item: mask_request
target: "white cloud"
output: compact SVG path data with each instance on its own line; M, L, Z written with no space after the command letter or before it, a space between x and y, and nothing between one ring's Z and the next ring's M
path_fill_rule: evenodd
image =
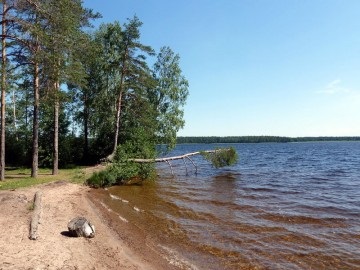
M318 93L333 95L334 94L345 94L353 92L351 89L342 86L342 81L339 79L335 79L326 85L326 87L322 90L318 91Z
M327 85L327 88L333 88L338 86L341 82L341 80L339 79L337 79L331 82Z

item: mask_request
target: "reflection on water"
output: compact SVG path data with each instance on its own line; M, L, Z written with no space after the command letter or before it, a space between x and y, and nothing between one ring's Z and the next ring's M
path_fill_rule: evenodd
M195 158L198 168L198 175L188 165L188 175L181 161L173 165L176 176L172 176L169 168L164 165L159 166L159 178L155 181L145 183L139 186L129 186L113 187L108 190L108 195L103 201L108 207L119 214L119 222L127 222L139 228L147 238L155 241L162 250L170 256L176 253L180 268L189 269L360 269L360 142L338 142L332 143L262 144L235 144L241 160L235 167L216 170L199 157ZM180 145L173 155L217 147L213 145Z

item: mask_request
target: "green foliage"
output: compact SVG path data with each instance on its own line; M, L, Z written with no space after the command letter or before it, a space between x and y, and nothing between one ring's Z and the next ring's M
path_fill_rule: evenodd
M207 153L209 152L201 152L200 154L207 160L212 163L212 165L216 168L218 168L235 164L238 160L238 156L236 150L232 147L228 148L219 148L217 149L213 152Z
M36 161L36 167L49 167L57 162L54 153L58 153L60 167L67 168L75 164L95 164L107 156L118 146L113 164L104 171L95 174L88 182L95 186L104 186L123 183L132 178L147 179L154 175L154 164L128 162L133 158L153 159L157 156L156 145L161 144L168 150L175 147L177 131L184 126L183 109L188 93L188 83L182 74L180 67L180 57L168 47L162 47L156 59L147 59L156 55L150 46L142 45L140 29L143 23L135 16L122 25L117 22L105 24L92 34L85 33L84 27L88 27L91 20L100 16L83 7L83 1L64 0L32 1L19 0L14 8L14 34L15 40L11 39L19 53L12 51L8 59L9 67L20 66L19 72L14 72L14 78L8 77L9 85L14 91L13 101L8 99L9 110L7 112L7 135L6 139L8 163L21 166L33 165L31 158ZM152 69L148 63L155 63Z
M117 162L108 166L105 170L98 172L94 173L86 182L89 186L96 187L104 187L111 186L117 184L123 184L127 182L133 178L136 177L141 180L149 179L153 174L154 168L152 164L140 164L133 162L128 161L126 162Z
M53 139L54 128L53 123L53 109L49 103L44 103L41 109L40 115L42 120L40 124L39 133L39 142L40 146L39 151L39 167L51 167L52 163ZM59 128L58 132L59 136L59 149L62 149L59 153L59 163L60 167L64 168L65 166L74 162L73 157L75 153L76 148L73 147L72 142L76 139L69 135L69 131L70 121L67 114L62 106L59 117Z
M155 168L153 163L136 163L128 160L134 158L150 159L155 158L155 147L153 141L149 140L143 130L139 128L138 132L134 137L123 144L118 146L115 158L115 165L119 168L124 171L122 182L126 181L133 177L137 177L142 180L151 178L153 176Z
M176 144L176 135L180 128L183 128L185 122L183 118L183 112L182 108L185 104L187 98L189 94L188 89L188 82L182 74L180 66L180 59L179 55L174 53L169 47L162 47L157 57L157 61L154 65L153 75L156 80L156 87L148 91L150 101L153 105L157 113L156 119L157 121L157 143L159 144L166 145L166 151L170 150L174 148Z
M106 170L98 172L95 172L86 182L86 184L92 187L98 188L99 187L105 187L113 185L116 183L116 179L109 171L109 169L106 169Z
M104 187L119 184L123 184L136 177L139 181L152 178L155 172L155 167L153 163L145 163L147 164L133 162L129 159L138 158L150 159L155 157L155 147L152 140L149 138L149 134L145 132L143 127L132 128L131 136L129 133L128 135L128 140L119 145L116 152L113 163L110 165L103 171L96 173L87 180L87 184L94 187Z
M15 133L12 133L8 132L6 138L6 159L7 165L16 166L22 166L30 164L29 151L28 144L26 144L26 139L21 136L17 137L15 136L11 136Z

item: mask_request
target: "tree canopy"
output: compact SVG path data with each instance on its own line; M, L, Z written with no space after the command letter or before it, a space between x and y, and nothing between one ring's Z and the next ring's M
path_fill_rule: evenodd
M95 164L105 157L113 159L114 163L112 170L124 169L125 158L154 158L162 151L168 151L175 146L177 133L184 125L183 110L188 94L188 82L182 73L180 66L180 56L164 45L157 53L151 46L141 43L141 30L142 22L135 16L122 23L116 21L111 23L103 24L90 32L91 22L102 15L84 7L82 0L1 0L2 22L1 89L4 100L1 105L2 112L1 139L1 170L5 169L5 156L7 166L28 166L32 168L32 177L37 177L37 167L51 167L56 175L59 166L64 167L79 164ZM148 177L152 170L152 164L141 164L137 167L127 166L128 174ZM165 145L161 149L156 145Z

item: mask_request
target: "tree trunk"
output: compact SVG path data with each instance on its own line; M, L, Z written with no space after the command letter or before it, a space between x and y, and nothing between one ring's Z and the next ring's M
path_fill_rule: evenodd
M12 93L13 109L13 121L15 137L16 137L16 141L18 141L19 137L18 139L17 125L16 108L16 100L15 89L13 89Z
M112 154L113 155L115 154L118 143L118 139L120 126L121 106L122 98L122 92L121 90L117 100L117 104L116 109L117 107L116 114L115 132L114 139L114 146Z
M38 224L40 223L41 213L41 203L42 193L41 191L37 191L34 196L34 201L33 206L34 204L32 219L31 217L30 228L29 238L32 240L36 240L38 237Z
M54 100L55 98L54 105L54 123L53 152L53 166L52 175L57 175L58 173L58 165L59 157L58 152L59 136L58 138L59 132L59 106L60 108L59 101L58 93L59 89L59 82L56 82L54 86L55 95Z
M118 143L118 139L120 127L121 107L123 91L123 87L125 76L125 72L127 67L126 64L127 57L128 53L127 48L126 46L125 51L123 58L123 66L121 72L120 83L119 88L119 92L117 100L116 109L116 116L114 144L113 152L112 153L108 158L108 160L110 156L112 158L115 156L116 150Z
M32 155L32 162L31 177L36 178L38 175L38 150L39 122L39 68L38 63L35 63L34 68L34 78L33 84L34 90L34 98L33 119L33 136Z
M165 162L169 165L173 175L173 169L170 161L174 160L178 160L183 159L187 172L186 161L184 160L188 159L192 164L195 168L197 174L197 167L193 160L189 157L196 155L202 155L206 160L210 161L215 168L218 168L232 165L236 162L238 158L235 149L231 147L229 148L224 148L213 150L200 151L189 153L183 155L160 158L150 159L129 159L129 161L140 163L146 163Z
M88 136L89 130L88 132L89 120L89 111L88 98L87 94L85 94L84 99L84 111L83 109L84 116L84 143L83 154L83 158L82 156L83 163L87 163L87 159L89 151L89 141Z
M5 104L6 84L6 56L7 58L6 51L6 11L7 7L6 2L5 0L3 2L3 7L2 30L2 53L1 86L1 123L0 127L1 131L0 146L0 181L4 180L5 178L5 110L6 102Z
M191 156L198 155L202 153L215 153L220 150L208 150L200 152L200 151L184 154L185 155L167 157L163 158L147 159L129 159L129 161L131 161L139 163L146 163L163 162L167 162L169 161L183 159L188 158Z

